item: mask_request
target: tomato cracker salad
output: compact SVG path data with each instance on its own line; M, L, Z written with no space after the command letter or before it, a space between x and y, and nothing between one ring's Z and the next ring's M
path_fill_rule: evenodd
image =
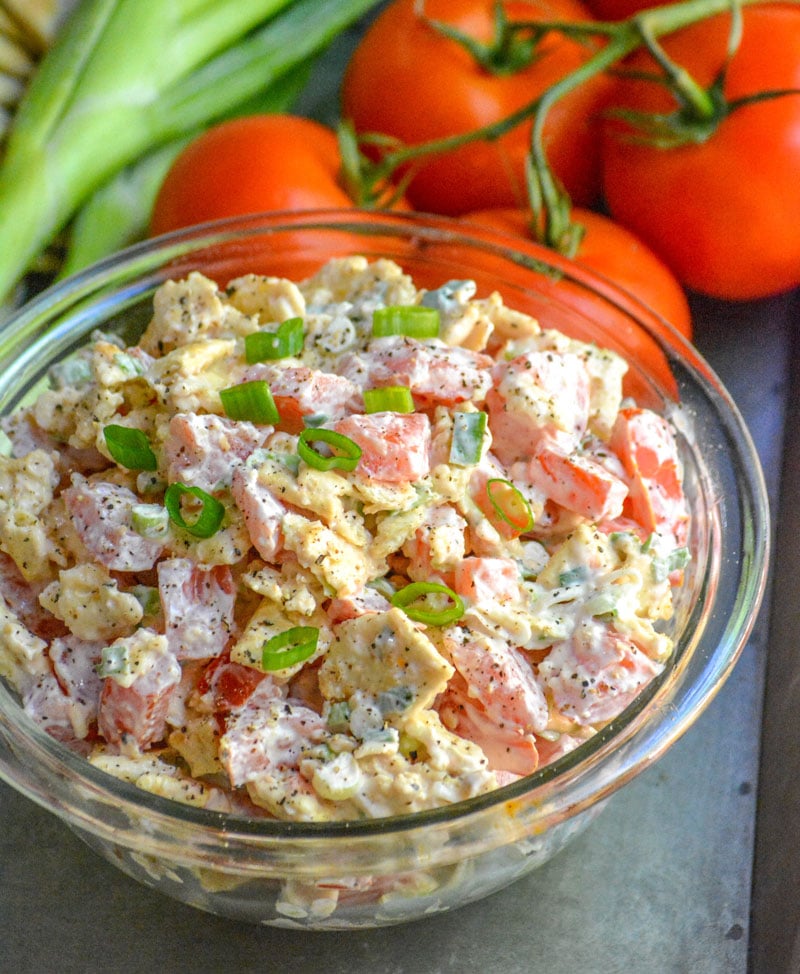
M664 668L674 648L666 627L686 560L690 521L677 442L668 419L622 397L625 361L615 353L568 337L505 305L498 292L478 297L474 282L459 279L423 290L394 262L351 257L332 260L304 282L246 274L223 289L197 271L156 291L152 318L135 347L105 333L51 371L47 390L1 422L10 446L0 458L0 669L34 722L97 767L158 795L219 811L300 821L328 821L401 815L469 799L534 771L577 747L623 711Z

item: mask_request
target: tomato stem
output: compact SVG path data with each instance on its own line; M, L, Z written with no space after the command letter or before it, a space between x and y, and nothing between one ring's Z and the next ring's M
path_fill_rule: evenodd
M513 75L531 65L537 56L536 48L543 34L536 22L512 22L508 20L502 0L494 0L494 33L490 42L486 43L442 21L427 18L422 13L421 18L430 28L463 47L485 71L498 76Z
M688 132L692 124L707 137L728 108L720 97L723 73L716 88L704 89L682 68L669 59L657 40L678 30L721 13L732 12L733 16L728 57L736 50L741 31L741 6L761 4L770 0L685 0L681 2L645 9L622 21L545 21L508 23L503 14L506 29L531 31L529 37L540 38L550 31L575 39L600 39L604 41L582 64L516 111L481 128L411 146L391 142L375 134L359 137L360 144L378 146L385 150L375 162L358 152L350 157L350 180L360 186L358 200L378 199L399 169L405 171L404 186L413 178L413 165L418 165L428 156L447 153L475 141L495 141L524 122L532 120L527 181L532 214L531 229L538 240L555 250L574 257L584 231L570 220L570 199L550 168L544 146L543 129L550 109L564 96L592 78L611 69L644 45L657 61L682 108L682 119ZM469 37L467 47L471 50L480 43ZM449 36L461 33L444 27Z

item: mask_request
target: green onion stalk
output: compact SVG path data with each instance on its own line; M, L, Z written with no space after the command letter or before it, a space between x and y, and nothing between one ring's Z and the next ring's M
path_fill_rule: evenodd
M131 162L163 145L191 134L226 115L311 58L338 33L373 6L377 0L342 0L324 5L315 0L111 0L85 0L76 7L37 70L14 118L0 167L0 301L7 295L45 245L62 229L90 195Z
M410 146L400 144L379 133L357 134L346 120L340 127L339 138L346 171L344 175L352 195L364 205L386 196L389 184L398 171L406 171L399 185L401 192L420 162L428 156L448 153L476 140L495 141L526 121L533 120L528 167L528 186L532 215L531 228L534 239L568 256L575 256L583 231L570 218L570 199L549 168L542 134L548 112L565 95L598 74L613 69L638 48L647 47L663 70L663 83L674 93L684 125L689 118L691 131L709 138L724 113L739 106L722 104L677 65L669 61L658 42L660 38L718 14L730 12L734 15L728 54L733 54L740 29L740 8L770 0L685 0L681 2L645 9L622 21L499 21L503 31L525 35L534 42L529 51L535 51L535 42L554 32L585 42L600 41L592 55L582 64L549 87L545 92L502 119L474 130ZM466 46L475 57L479 54L464 36L442 31ZM361 151L361 145L380 149L379 159L373 160ZM784 92L766 92L758 98L781 96ZM441 25L431 21L432 28L441 30Z

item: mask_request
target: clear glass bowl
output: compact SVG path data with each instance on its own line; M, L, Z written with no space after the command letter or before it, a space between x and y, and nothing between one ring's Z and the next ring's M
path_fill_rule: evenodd
M768 517L766 495L757 457L737 409L710 368L696 352L635 298L544 249L435 218L342 211L270 215L210 225L132 248L41 294L0 327L0 413L8 412L35 393L50 366L82 345L95 329L113 330L133 342L148 320L153 292L165 280L198 268L221 283L248 270L297 278L311 274L328 256L359 253L393 258L426 287L454 279L475 278L482 293L497 289L510 304L571 335L620 351L632 363L628 389L642 402L668 414L678 429L692 510L691 560L670 627L677 649L666 671L621 715L588 742L556 762L494 792L439 810L383 820L303 824L241 818L173 803L100 772L44 733L24 714L14 693L0 681L0 777L61 818L88 844L129 875L184 902L224 916L262 923L326 929L374 926L405 921L481 898L541 865L585 827L612 793L660 756L694 722L727 677L749 633L762 596L768 560Z

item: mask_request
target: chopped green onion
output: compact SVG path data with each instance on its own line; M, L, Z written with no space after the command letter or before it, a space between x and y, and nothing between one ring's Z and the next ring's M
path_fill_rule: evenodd
M262 653L262 668L267 671L275 671L287 668L310 658L316 652L319 634L319 629L315 627L305 627L301 626L289 629L270 638L264 645Z
M614 594L602 591L585 603L585 610L592 616L600 619L604 621L609 621L618 617L618 599Z
M559 573L559 587L566 587L580 583L587 580L588 574L586 567L582 566L577 566Z
M658 582L666 580L673 572L681 570L687 565L690 560L690 553L686 547L681 547L672 550L668 555L654 557L652 563L654 579Z
M410 619L425 624L443 626L457 621L463 614L465 610L463 602L457 593L445 585L431 582L413 582L394 594L390 600L392 605L402 609ZM434 608L427 596L445 595L452 604L441 609Z
M306 428L300 433L297 448L298 455L310 466L319 470L327 470L335 468L351 471L355 469L363 451L354 441L342 434L332 430L324 429ZM319 453L311 444L315 442L323 442L339 452L326 456Z
M225 414L230 419L241 421L247 421L262 425L275 425L279 420L279 414L267 382L263 380L254 380L246 382L221 390L219 394Z
M165 538L169 531L169 515L167 510L159 504L134 504L131 509L131 525L134 531L143 537L152 540L159 540Z
M143 614L146 616L152 616L158 614L161 607L159 591L157 587L144 585L135 585L130 589L130 593L135 597L142 607Z
M55 364L48 370L48 379L52 388L58 390L68 387L79 387L92 382L93 375L90 361L82 354Z
M527 532L533 527L534 519L529 503L519 490L508 480L501 478L493 478L487 481L486 489L487 495L494 509L502 520L521 534Z
M257 469L268 462L272 462L277 463L283 466L296 476L299 470L300 458L294 453L287 453L275 451L265 448L258 448L250 454L245 462L247 467L253 469Z
M316 413L312 414L303 415L303 423L305 427L317 428L324 425L330 418L326 414L320 413Z
M343 733L349 730L349 721L351 713L350 704L346 701L335 701L330 704L326 722L329 729L334 733Z
M393 306L377 309L373 312L372 327L372 333L374 337L381 337L398 335L416 338L433 338L438 336L440 327L440 314L438 309L415 305L413 306Z
M136 428L113 424L108 424L103 430L106 446L112 458L121 465L132 470L157 470L157 459L144 432Z
M363 391L363 397L366 413L388 412L411 413L415 410L413 398L410 390L403 386L389 386L381 388L367 390Z
M456 412L453 417L453 430L449 458L449 462L457 466L473 466L480 461L487 420L486 412Z
M414 700L414 694L410 687L404 686L399 686L378 693L377 702L378 708L383 716L402 713L408 709Z
M248 364L254 364L259 362L276 360L297 355L302 351L304 340L303 319L299 317L293 317L281 323L275 332L270 333L261 331L247 335L244 340L245 357Z
M225 507L221 502L200 488L179 483L174 483L167 488L164 499L166 508L172 521L193 536L200 538L210 538L218 531L225 513ZM188 522L184 518L182 508L182 498L187 495L196 498L201 504L200 510L196 518Z

